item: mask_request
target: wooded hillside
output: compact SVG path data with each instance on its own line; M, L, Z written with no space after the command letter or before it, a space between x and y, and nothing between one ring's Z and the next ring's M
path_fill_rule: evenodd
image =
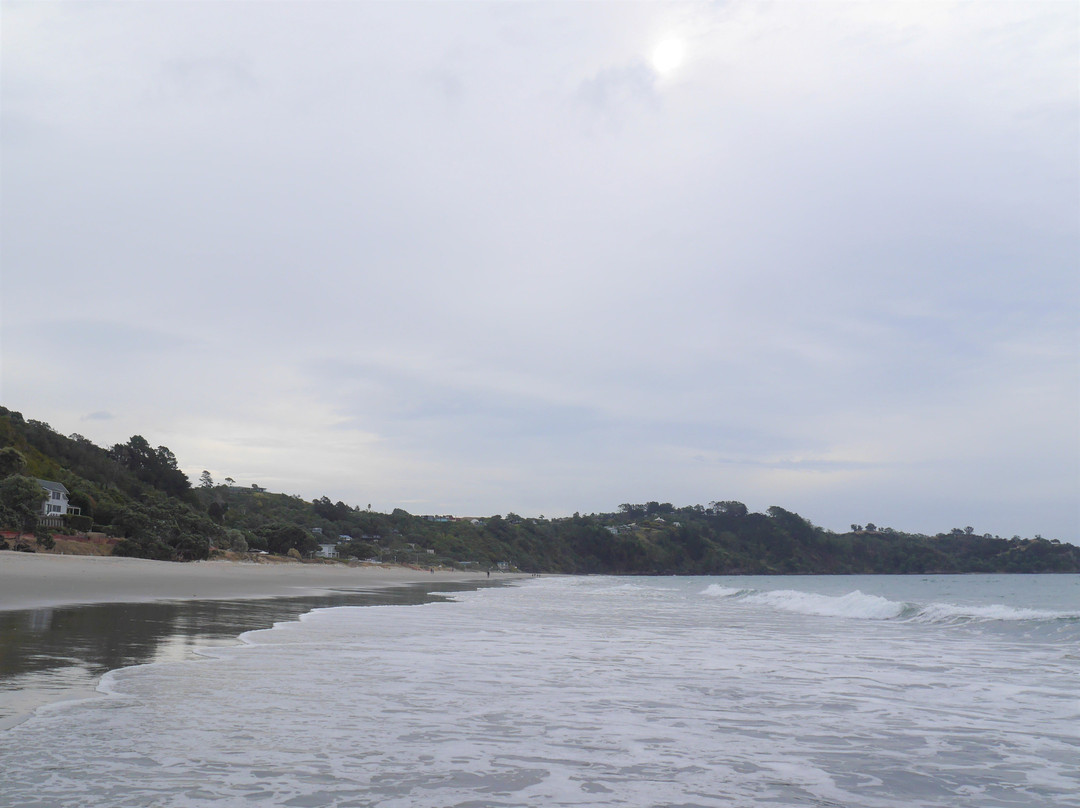
M115 553L160 559L187 560L207 558L215 549L308 556L322 543L337 544L341 556L429 566L434 564L497 566L540 572L640 574L726 574L1000 572L1080 572L1080 548L1051 539L975 535L971 528L955 528L933 537L867 524L841 534L818 527L797 514L774 505L764 513L751 513L743 503L728 500L682 507L656 502L623 505L615 512L550 519L521 517L513 513L470 519L414 515L398 508L387 515L323 497L311 501L258 488L216 482L204 471L196 488L179 469L174 453L139 436L105 450L79 435L63 436L47 425L0 407L0 522L9 529L34 531L26 521L26 477L62 482L81 515L67 517L69 531L95 531L119 538Z

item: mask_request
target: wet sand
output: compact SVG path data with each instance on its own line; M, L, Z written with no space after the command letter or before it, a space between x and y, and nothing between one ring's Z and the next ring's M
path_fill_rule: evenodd
M169 600L230 600L254 598L291 597L345 590L363 591L413 583L486 581L486 573L447 571L430 572L394 566L349 566L342 564L261 563L222 561L179 563L117 557L47 555L0 551L0 611L78 604L147 602ZM506 580L509 576L499 574L496 578Z
M0 732L22 722L36 709L51 703L95 696L97 683L105 672L130 665L193 658L198 647L235 643L242 632L272 627L277 622L292 620L313 609L340 606L405 605L426 603L459 591L503 583L520 576L449 572L428 572L396 567L352 567L338 565L207 562L184 564L123 558L55 556L0 552Z

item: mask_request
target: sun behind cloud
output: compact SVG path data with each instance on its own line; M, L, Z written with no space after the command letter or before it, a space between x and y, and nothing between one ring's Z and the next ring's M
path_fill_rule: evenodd
M681 39L674 37L669 37L660 41L653 50L650 57L650 62L655 71L662 76L673 73L682 65L685 58L685 45Z

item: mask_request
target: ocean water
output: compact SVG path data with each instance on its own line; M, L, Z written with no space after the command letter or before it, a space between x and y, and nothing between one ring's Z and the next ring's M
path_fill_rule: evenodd
M969 808L1080 806L1080 576L919 576L739 578L547 578L454 595L451 603L321 608L267 630L248 632L237 646L206 648L201 658L157 662L109 671L93 698L43 707L29 720L0 735L0 805L7 806L289 806L484 807L493 806L832 806Z
M102 675L113 669L149 663L192 659L196 650L216 645L236 645L238 634L297 619L313 609L340 606L421 604L439 599L443 594L477 587L440 581L420 588L410 585L364 590L343 590L319 595L266 599L117 603L0 611L0 732L23 721L34 709L48 703L92 695Z

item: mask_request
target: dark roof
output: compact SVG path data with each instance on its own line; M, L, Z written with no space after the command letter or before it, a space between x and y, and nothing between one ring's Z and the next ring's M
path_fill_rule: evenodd
M56 482L54 482L38 479L38 483L47 490L52 491L56 491L65 494L69 494L69 492L63 484Z

